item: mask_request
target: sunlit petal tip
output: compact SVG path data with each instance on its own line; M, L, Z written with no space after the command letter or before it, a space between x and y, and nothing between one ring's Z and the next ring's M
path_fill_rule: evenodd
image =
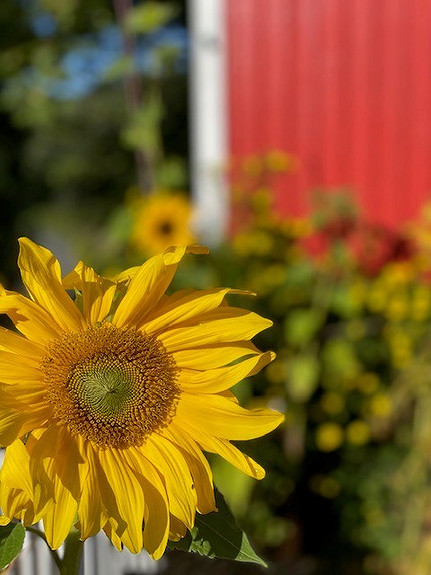
M74 331L85 327L85 321L77 307L67 293L62 285L60 264L51 251L33 242L27 238L20 238L20 250L18 260L18 265L21 271L22 280L34 302L44 309L61 329L65 331Z
M189 253L197 255L207 255L210 253L210 249L208 247L199 245L190 245L186 247L186 253Z
M0 524L1 526L5 526L9 525L9 524L12 520L12 518L10 518L4 515L1 515L0 518Z
M67 275L63 277L62 282L64 289L69 290L73 290L74 288L81 289L82 285L82 271L86 265L80 260L76 265L74 269L70 271Z
M236 289L232 289L231 288L230 293L235 294L249 296L256 297L258 294L256 292L248 290Z

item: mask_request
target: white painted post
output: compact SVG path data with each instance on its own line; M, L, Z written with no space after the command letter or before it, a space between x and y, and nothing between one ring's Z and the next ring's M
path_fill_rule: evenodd
M188 0L189 29L190 37L190 92L192 196L196 211L195 228L201 240L211 246L217 245L224 237L228 221L229 211L228 189L225 176L227 157L226 75L225 70L226 48L225 25L225 0Z

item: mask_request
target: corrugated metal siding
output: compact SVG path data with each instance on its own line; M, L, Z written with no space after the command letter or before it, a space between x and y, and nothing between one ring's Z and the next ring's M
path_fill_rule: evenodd
M307 209L310 191L317 188L350 188L368 215L384 223L393 224L415 217L431 189L431 2L427 0L227 0L230 153L234 158L277 148L296 154L301 162L298 174L283 179L277 190L277 207L285 213L302 214Z

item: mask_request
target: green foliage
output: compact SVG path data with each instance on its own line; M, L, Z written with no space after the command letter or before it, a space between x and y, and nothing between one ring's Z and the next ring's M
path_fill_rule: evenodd
M25 530L21 523L11 523L6 526L0 526L0 569L4 569L18 556L22 549L25 536Z
M319 382L319 378L320 364L318 359L311 353L303 353L293 356L288 363L286 385L288 396L296 403L308 402L316 390Z
M298 308L292 310L286 318L284 323L285 337L286 341L295 348L301 348L307 345L313 340L325 321L325 317L318 310L311 308L304 309Z
M400 575L423 572L421 565L428 565L427 530L431 500L429 451L431 444L429 373L431 369L430 337L431 297L428 262L424 268L423 254L431 249L408 248L402 258L390 251L392 235L379 232L388 245L370 266L370 252L360 250L362 240L367 246L366 225L353 220L353 211L344 210L341 222L326 206L324 217L317 218L323 235L319 253L309 252L308 241L317 233L308 222L280 219L270 212L270 201L263 201L260 165L255 158L247 168L259 173L259 187L243 227L235 233L230 244L215 250L199 268L199 280L193 266L183 270L187 278L203 287L216 284L252 289L259 295L251 303L255 311L274 320L274 326L258 337L259 348L277 350L277 358L264 372L246 381L253 394L240 395L240 401L252 407L267 403L287 413L284 428L247 446L248 453L268 470L265 480L242 489L235 511L247 534L270 555L288 557L292 562L307 553L316 559L315 573L356 573ZM214 465L216 483L233 502L239 483L225 464L220 473L216 461ZM416 233L429 238L431 212L427 222L413 226ZM401 234L396 239L397 245L413 241Z
M266 567L266 563L255 553L250 544L246 535L237 525L234 518L226 504L224 499L220 492L216 491L216 504L219 511L204 515L198 515L195 526L184 538L177 542L170 542L168 547L184 551L194 552L212 558L217 558L230 559L243 562L256 563Z
M160 134L158 129L163 116L163 107L160 96L155 90L147 94L145 104L134 112L130 117L129 121L122 134L124 144L131 149L143 150L153 154L159 154L161 145Z
M103 70L109 50L105 48L113 29L125 32L110 0L73 1L64 3L48 0L18 3L13 0L5 0L0 6L0 77L0 167L3 175L0 184L1 215L0 249L4 255L0 271L2 282L15 283L16 237L23 234L70 243L79 258L84 256L84 245L95 245L96 259L99 250L101 265L106 265L108 250L115 255L124 248L101 229L105 222L115 218L115 210L132 187L166 187L187 190L188 182L187 161L188 143L184 133L187 103L187 82L184 72L177 67L178 55L175 45L152 44L147 38L171 21L185 22L185 9L183 0L137 3L126 15L131 50L126 49ZM152 63L144 72L139 66L143 56L132 51L134 46L146 46L145 60ZM60 225L64 213L68 214L66 225ZM74 233L79 225L79 237Z
M171 4L152 1L146 1L146 2L136 6L127 14L125 24L127 32L131 34L147 34L164 25L178 14L177 8Z

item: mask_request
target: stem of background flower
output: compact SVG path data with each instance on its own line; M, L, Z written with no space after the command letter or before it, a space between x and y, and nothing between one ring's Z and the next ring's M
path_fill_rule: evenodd
M73 527L72 528L65 541L65 548L63 557L59 566L60 574L63 575L78 575L83 549L83 541L79 540L80 535L78 530Z

